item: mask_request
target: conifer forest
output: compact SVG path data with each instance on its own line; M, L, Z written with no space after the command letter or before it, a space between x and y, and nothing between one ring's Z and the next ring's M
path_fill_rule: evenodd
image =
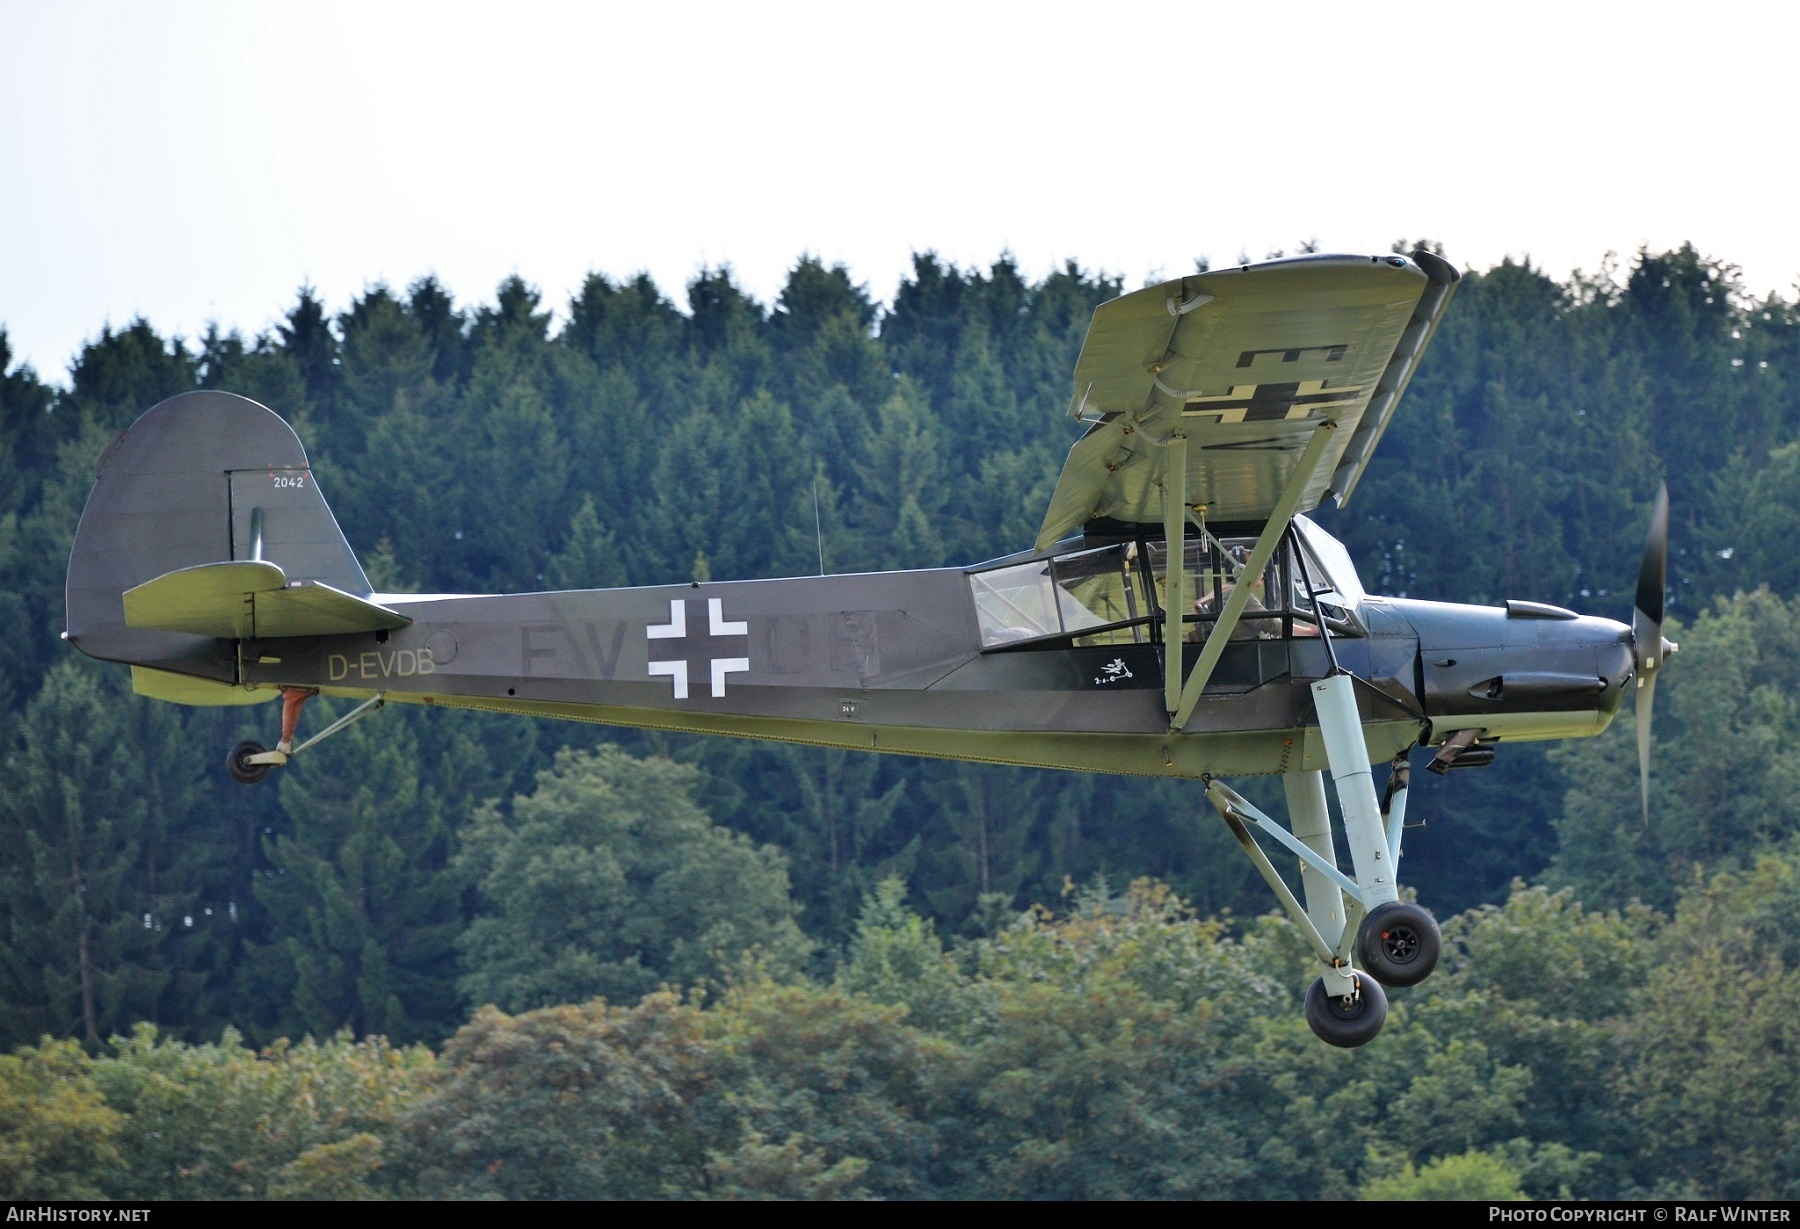
M885 301L842 268L800 258L771 304L710 269L673 301L649 279L593 277L565 304L512 277L485 303L457 303L433 277L330 304L303 287L268 333L168 337L145 319L99 331L55 378L16 364L0 338L0 1198L1800 1198L1800 305L1745 293L1731 264L1689 248L1640 252L1561 282L1524 263L1470 271L1349 507L1316 517L1348 545L1370 592L1487 604L1520 597L1627 620L1652 497L1668 482L1673 657L1657 704L1650 823L1641 818L1631 706L1598 739L1502 746L1491 768L1414 779L1402 881L1445 922L1445 962L1427 983L1394 992L1386 1031L1360 1051L1317 1042L1299 1012L1314 960L1192 781L1058 773L390 706L253 789L226 776L224 752L243 737L272 742L279 707L185 708L134 696L128 670L88 661L59 641L68 550L102 450L146 408L194 387L242 392L292 421L336 516L380 592L510 592L969 564L1029 546L1078 425L1066 416L1070 375L1094 306L1134 286L1071 264L1035 281L1009 261L963 269L924 253ZM349 705L323 699L307 709L313 730Z

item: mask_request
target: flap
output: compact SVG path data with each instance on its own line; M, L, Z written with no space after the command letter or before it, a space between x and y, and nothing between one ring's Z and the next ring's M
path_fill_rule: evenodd
M317 581L288 582L281 568L266 561L232 561L201 565L172 571L124 592L123 599L127 626L235 639L336 635L400 628L411 623L410 617Z

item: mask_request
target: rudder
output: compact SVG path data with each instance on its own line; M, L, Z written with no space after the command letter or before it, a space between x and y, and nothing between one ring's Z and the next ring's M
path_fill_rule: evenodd
M317 487L300 439L278 414L247 398L214 390L172 396L149 410L114 440L96 465L96 482L76 532L67 577L65 638L89 656L228 683L238 680L233 640L126 625L124 591L181 569L236 560L262 559L279 566L291 582L314 581L357 596L369 595L369 583Z

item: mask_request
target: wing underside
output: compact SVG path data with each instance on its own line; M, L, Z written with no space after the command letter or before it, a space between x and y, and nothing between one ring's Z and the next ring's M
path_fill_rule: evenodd
M1201 274L1145 288L1097 308L1076 368L1071 414L1092 425L1069 453L1036 544L1040 550L1098 518L1134 523L1164 523L1164 489L1179 489L1192 514L1216 522L1265 520L1276 510L1312 437L1325 422L1333 426L1322 455L1315 450L1297 510L1304 512L1330 497L1347 500L1383 431L1458 280L1457 270L1428 252L1412 256L1310 256ZM1183 458L1185 482L1171 482L1170 457Z

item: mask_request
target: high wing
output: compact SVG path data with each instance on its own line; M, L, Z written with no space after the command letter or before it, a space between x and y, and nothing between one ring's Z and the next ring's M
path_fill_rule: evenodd
M1410 256L1312 255L1197 274L1125 295L1097 307L1077 364L1070 414L1092 425L1071 449L1035 545L1040 551L1097 518L1136 523L1165 523L1164 490L1180 490L1183 503L1210 522L1266 521L1286 504L1303 513L1332 496L1341 506L1353 490L1460 278L1456 268L1429 252ZM1310 468L1298 493L1287 491L1303 458ZM1317 448L1307 449L1323 423L1331 427ZM1170 472L1170 463L1180 464L1186 478Z

